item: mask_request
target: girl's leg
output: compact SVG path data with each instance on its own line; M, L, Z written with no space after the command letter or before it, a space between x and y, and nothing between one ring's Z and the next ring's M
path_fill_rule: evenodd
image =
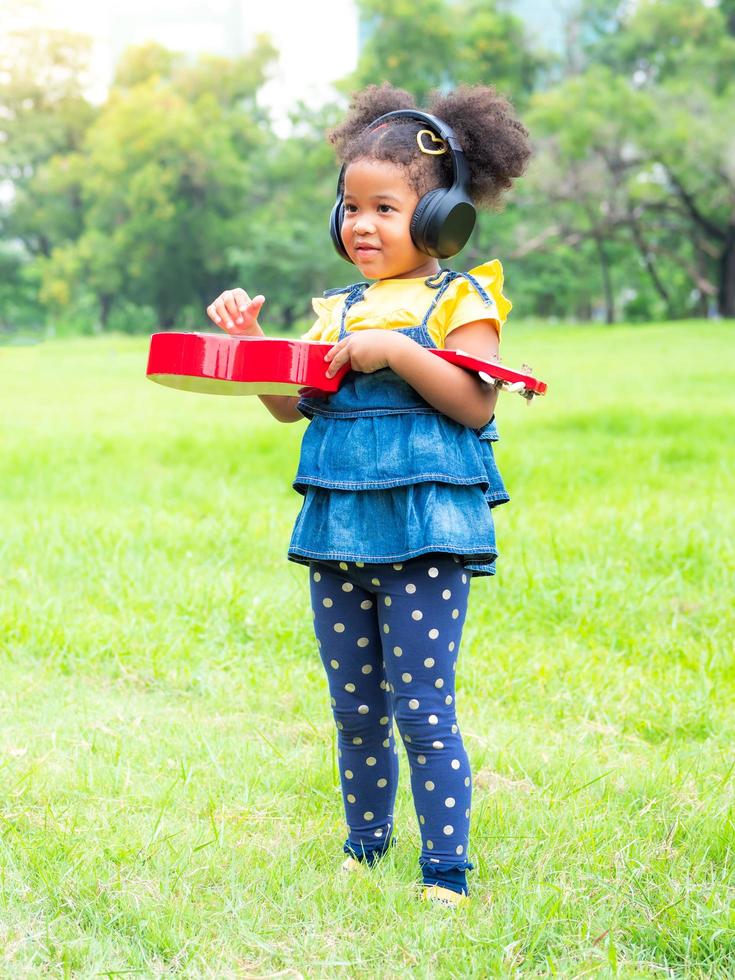
M470 575L453 556L434 554L405 562L391 579L386 578L378 609L388 679L396 722L410 761L411 782L422 841L420 863L425 884L436 883L457 892L467 892L466 871L474 868L467 858L471 800L471 771L456 717L455 692L455 672L468 599Z
M388 684L385 676L376 605L376 597L357 584L350 575L355 565L311 562L310 567L310 586L316 638L330 689L332 710L338 731L339 766L348 833L343 851L372 865L392 844L393 812L398 779L398 765Z

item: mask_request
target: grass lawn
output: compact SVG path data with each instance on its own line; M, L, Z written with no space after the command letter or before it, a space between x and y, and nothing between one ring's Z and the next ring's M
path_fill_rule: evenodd
M733 977L735 973L735 694L733 588L735 580L735 329L732 324L688 323L631 327L507 326L504 359L512 367L527 359L550 385L549 396L528 406L517 396L501 395L498 461L514 500L495 512L501 555L496 579L475 579L457 674L459 720L474 773L469 906L454 913L417 902L419 837L403 748L396 816L398 845L376 870L348 876L338 872L345 833L329 694L310 626L307 570L284 559L299 499L290 487L303 426L278 424L255 399L197 396L155 386L144 379L147 341L120 337L0 349L0 976L413 977Z

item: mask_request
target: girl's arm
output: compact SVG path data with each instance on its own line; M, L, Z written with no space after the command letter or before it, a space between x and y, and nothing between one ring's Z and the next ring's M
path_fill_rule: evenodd
M294 422L304 419L304 416L297 410L296 406L299 400L299 396L277 395L258 395L261 401L272 415L280 422Z
M485 385L474 372L468 371L434 356L426 349L403 335L397 335L409 341L412 346L402 345L389 359L390 367L405 380L430 404L451 418L469 427L479 429L490 421L494 415L498 392L496 388ZM493 320L480 320L458 326L446 337L445 349L460 350L487 360L495 359L499 350L499 338Z
M331 377L343 363L350 361L353 369L369 373L388 366L410 384L429 404L457 422L472 428L480 428L493 418L498 391L482 383L475 374L441 359L405 335L397 332L377 329L366 329L352 334L329 351L326 359L332 362L326 374ZM492 360L499 350L498 334L493 320L477 320L456 328L447 336L446 349L460 349L481 358Z

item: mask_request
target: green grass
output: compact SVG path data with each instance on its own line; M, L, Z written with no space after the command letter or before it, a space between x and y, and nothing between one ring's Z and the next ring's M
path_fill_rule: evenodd
M475 580L458 672L458 715L475 776L470 847L472 904L454 916L416 902L419 840L403 750L396 816L399 844L382 865L367 874L339 875L344 828L329 697L310 627L306 570L284 558L299 499L290 488L302 426L275 423L257 401L189 395L151 385L144 378L146 342L126 337L0 349L0 975L7 977L157 975L224 977L730 977L735 976L733 583L735 579L734 326L693 322L641 327L507 327L505 363L529 361L550 386L550 396L529 406L515 396L502 396L498 459L514 500L496 512L500 554L498 578Z

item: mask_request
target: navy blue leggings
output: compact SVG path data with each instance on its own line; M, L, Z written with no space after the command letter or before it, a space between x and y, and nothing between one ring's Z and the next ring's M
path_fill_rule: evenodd
M392 844L393 811L398 779L398 753L393 727L394 719L408 755L412 790L423 847L419 859L423 880L466 893L466 871L473 868L467 857L471 799L471 771L455 715L455 672L470 585L470 575L453 555L432 554L396 564L327 561L310 563L310 587L317 643L327 675L334 718L338 729L339 764L348 833L344 851L372 865Z

